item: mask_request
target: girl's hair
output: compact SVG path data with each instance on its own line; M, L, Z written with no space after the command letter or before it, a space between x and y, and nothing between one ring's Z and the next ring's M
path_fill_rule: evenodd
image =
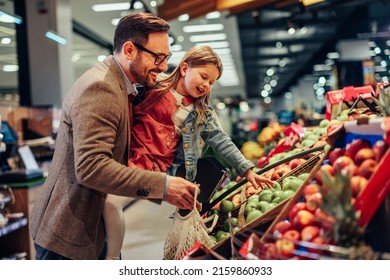
M119 53L121 50L123 45L126 41L130 41L134 43L137 43L143 46L147 43L149 34L155 32L168 32L170 28L169 24L164 20L152 14L148 13L132 13L128 15L121 18L117 26L116 26L113 43L114 43L113 49L114 53Z
M182 59L179 64L170 74L166 75L160 75L158 78L158 88L156 94L156 98L154 102L151 102L150 106L152 105L160 99L162 95L169 91L171 89L177 86L179 81L182 77L180 71L180 67L183 63L187 63L189 67L201 67L210 64L215 65L219 72L217 80L221 77L223 70L223 66L221 61L218 55L213 51L211 47L207 46L195 46L188 50ZM204 105L209 105L210 101L210 92L206 95L201 97L195 100L195 109L198 115L197 122L196 120L195 127L196 127L200 124L206 122L206 115L209 106Z

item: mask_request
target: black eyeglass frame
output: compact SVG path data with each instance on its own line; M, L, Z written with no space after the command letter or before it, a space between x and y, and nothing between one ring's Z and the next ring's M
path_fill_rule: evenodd
M168 60L172 55L172 53L167 54L169 55L161 54L157 54L154 52L146 48L139 44L133 42L134 45L140 50L148 53L154 56L155 58L154 64L156 65L160 65L164 60Z

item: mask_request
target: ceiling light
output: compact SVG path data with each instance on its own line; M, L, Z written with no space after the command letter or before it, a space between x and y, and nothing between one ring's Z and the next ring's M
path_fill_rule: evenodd
M4 37L6 38L2 38L1 41L2 44L6 45L10 44L12 40L10 39L12 38Z
M150 4L151 7L156 7L157 6L157 2L155 1L151 1Z
M227 36L225 33L218 33L214 34L196 35L190 36L189 40L192 42L196 42L213 41L219 41L226 40Z
M290 27L288 30L288 33L291 35L295 34L296 30L294 27Z
M188 21L189 19L189 15L187 14L183 14L178 17L178 21L183 22L184 21Z
M218 11L214 11L216 12L211 12L205 15L205 18L208 19L216 19L221 17L221 13Z
M327 58L330 59L336 59L340 58L340 56L338 52L330 52L327 54Z
M206 45L214 49L222 48L226 48L229 47L229 42L225 41L220 41L216 42L206 42L196 43L196 46L201 46Z
M266 73L268 76L272 76L275 72L274 69L270 68L266 71Z
M308 29L307 27L303 26L304 27L300 28L299 33L300 31L300 35L301 33L302 35L307 33Z
M266 90L262 90L261 92L261 96L263 97L267 97L269 94L270 93Z
M292 97L292 93L290 92L286 92L284 96L286 100L287 99L291 99Z
M184 26L183 28L183 32L188 33L198 32L215 31L219 31L224 29L224 28L223 24L219 24L210 24L192 25Z
M265 105L266 104L270 104L272 100L270 97L265 97L264 100Z
M13 15L0 10L0 21L3 22L8 23L12 23L21 24L22 22L22 18L16 15Z
M111 20L111 24L115 26L119 23L120 19L121 18L115 18Z
M130 2L120 2L120 3L100 4L93 5L92 8L95 12L115 11L122 10L129 10L130 8ZM142 3L138 1L137 0L134 4L133 8L136 9L143 9L143 7L144 7Z
M4 72L14 72L18 71L19 67L18 65L4 65L2 69L3 69Z
M180 45L176 44L171 46L171 51L174 52L182 51L183 47Z
M60 44L65 45L67 44L67 40L64 38L60 36L53 31L48 30L45 34L46 37Z
M244 101L241 101L239 104L240 110L243 112L248 112L249 110L249 106L248 102Z
M99 55L97 58L98 61L102 62L107 56L105 55Z

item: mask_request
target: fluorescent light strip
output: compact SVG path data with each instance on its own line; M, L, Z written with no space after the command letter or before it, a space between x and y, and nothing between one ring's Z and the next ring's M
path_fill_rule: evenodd
M215 34L195 35L189 37L189 40L192 42L196 42L213 41L221 41L226 40L227 36L225 33L217 33Z
M45 34L46 37L60 44L65 45L67 44L67 40L64 38L56 34L55 32L51 31L47 31Z
M183 32L188 33L198 32L215 31L219 31L224 29L224 28L223 24L204 24L202 25L188 25L183 27Z
M96 12L114 11L123 10L129 10L130 8L130 2L119 2L121 3L102 4L97 4L92 6L92 9ZM143 5L141 2L137 1L134 4L134 9L143 9Z
M211 12L205 15L205 18L208 19L216 19L221 17L221 13L217 11L213 12Z
M4 72L14 72L18 71L19 67L18 65L4 65L2 69L3 69Z
M13 15L0 10L0 21L3 22L8 23L12 23L21 24L22 22L22 18L16 15Z

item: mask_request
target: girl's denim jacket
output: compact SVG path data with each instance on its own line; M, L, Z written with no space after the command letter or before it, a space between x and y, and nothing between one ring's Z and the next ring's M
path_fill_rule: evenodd
M193 182L196 177L197 171L197 161L202 155L203 148L204 144L208 145L228 163L235 169L240 176L243 176L246 171L254 167L253 163L245 158L240 151L235 145L229 135L223 131L215 111L210 107L204 104L202 105L208 107L207 120L206 124L201 124L195 130L195 123L197 116L196 110L192 110L185 120L181 128L182 138L177 147L174 163L170 171L172 175L180 164L185 164L186 170L186 179Z

